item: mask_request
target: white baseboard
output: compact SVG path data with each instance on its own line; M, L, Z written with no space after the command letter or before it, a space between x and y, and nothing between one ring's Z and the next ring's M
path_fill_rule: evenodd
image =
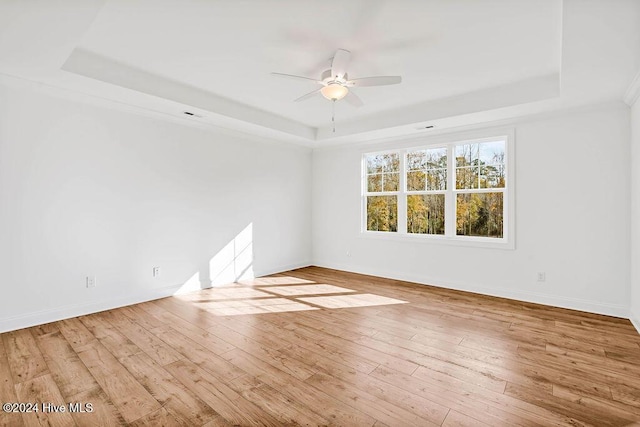
M476 293L517 300L625 318L628 318L640 334L640 319L629 313L628 308L624 306L591 301L523 291L516 291L500 288L495 288L478 285L451 282L410 275L398 272L325 262L303 262L255 271L255 277L263 276L315 265L321 267L412 282L427 285ZM166 297L170 296L180 289L182 285L176 285L104 301L95 301L34 312L6 318L0 320L0 333L93 313Z
M38 311L0 319L0 333L47 323L116 308L170 296L182 286L180 285L173 286L137 293L124 297L111 299L104 301L92 301L80 304L71 305L45 310Z
M476 293L521 301L546 305L624 318L629 318L629 310L627 306L574 298L532 292L490 287L482 285L458 282L408 274L402 272L366 267L319 261L312 264L316 266L375 276L444 288ZM636 329L640 323L635 323Z
M0 333L43 324L51 322L88 314L153 300L170 296L177 292L184 285L175 285L159 289L156 289L145 292L140 292L124 297L111 299L104 301L93 301L33 312L5 318L0 318ZM255 272L256 277L263 276L296 269L309 266L310 262L302 262L260 270Z

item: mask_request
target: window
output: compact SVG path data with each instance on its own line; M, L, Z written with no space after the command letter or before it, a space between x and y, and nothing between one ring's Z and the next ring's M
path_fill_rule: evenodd
M509 159L511 136L500 136L488 138L407 149L363 154L363 232L373 234L399 235L460 241L503 244L512 242L513 218L508 214L509 200L513 187L509 173L512 168Z
M445 191L447 187L447 147L440 147L406 152L406 163L407 217L407 232L417 234L445 234Z
M456 234L463 236L482 236L496 238L502 238L504 234L504 198L505 176L505 140L461 144L455 146L456 164Z
M367 217L366 230L372 231L393 232L397 232L398 224L398 199L400 183L400 153L389 153L387 154L377 154L366 156L366 203Z

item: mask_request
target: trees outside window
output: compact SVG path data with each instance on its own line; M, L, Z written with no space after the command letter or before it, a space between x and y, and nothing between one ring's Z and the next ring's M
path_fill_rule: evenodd
M398 224L398 198L400 183L400 153L384 153L382 154L374 154L365 156L366 170L366 189L365 193L367 218L366 226L366 230L370 231L391 232L397 232Z
M406 165L407 221L407 233L418 234L445 234L445 192L447 188L447 147L438 147L411 151L406 152Z
M506 182L505 177L505 141L491 141L487 142L471 143L455 145L456 165L456 234L462 236L480 236L498 238L503 238L504 214L504 191Z

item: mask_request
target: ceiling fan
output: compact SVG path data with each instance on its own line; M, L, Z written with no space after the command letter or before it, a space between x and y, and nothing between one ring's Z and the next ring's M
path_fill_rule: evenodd
M357 87L391 85L401 83L401 76L380 76L359 78L350 80L346 71L350 60L351 53L343 49L338 49L335 54L332 60L331 68L323 72L319 79L281 73L272 73L273 75L283 77L315 82L315 83L323 86L294 100L294 102L299 102L313 97L319 94L329 100L334 101L344 99L354 106L359 107L363 105L362 100L350 89Z

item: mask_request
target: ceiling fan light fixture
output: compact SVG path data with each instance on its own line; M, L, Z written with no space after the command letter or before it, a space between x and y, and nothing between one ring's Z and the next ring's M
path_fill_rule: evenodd
M339 100L345 97L349 92L348 88L338 83L331 83L321 88L320 92L326 99L331 100Z

